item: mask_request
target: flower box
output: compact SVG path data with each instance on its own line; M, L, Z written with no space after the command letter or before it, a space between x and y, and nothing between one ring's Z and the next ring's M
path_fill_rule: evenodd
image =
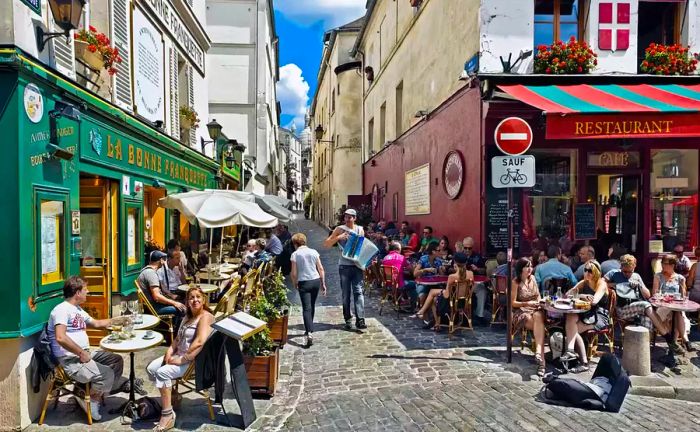
M102 54L96 51L94 53L87 48L89 44L88 42L80 40L74 40L75 53L75 57L80 59L84 61L87 65L93 69L100 70L104 69L104 60Z
M274 342L282 349L288 340L288 322L289 316L288 311L285 311L283 315L279 318L272 322L268 324L270 331L270 336Z
M180 124L181 128L190 131L193 125L193 121L189 118L185 116L181 115L180 116Z
M275 348L269 356L244 356L244 365L249 385L252 393L262 394L270 396L274 396L275 391L278 378L279 364L279 349Z
M678 44L670 45L666 45L651 43L645 50L645 55L644 59L640 65L640 71L644 73L658 75L680 75L685 76L693 74L697 67L697 54L694 55L689 53L689 49Z
M597 56L585 41L578 41L572 36L567 43L560 41L556 42L551 45L539 45L534 60L534 72L537 74L586 74L596 67L597 63Z

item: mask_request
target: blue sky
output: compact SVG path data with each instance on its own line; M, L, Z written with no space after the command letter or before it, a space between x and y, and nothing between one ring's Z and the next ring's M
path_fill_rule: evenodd
M280 80L277 86L279 99L282 106L281 126L287 127L294 123L299 131L303 128L304 112L310 103L317 84L317 75L323 48L323 35L325 31L356 19L364 14L366 0L276 0L274 3L277 32L280 39Z

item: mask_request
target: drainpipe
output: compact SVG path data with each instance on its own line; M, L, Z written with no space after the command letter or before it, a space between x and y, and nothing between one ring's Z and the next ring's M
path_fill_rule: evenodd
M365 122L365 81L363 73L365 64L365 55L364 51L358 49L357 52L361 57L361 64L360 69L356 72L361 78L362 85L361 92L361 123L361 157L362 159L361 164L362 167L366 161L365 148ZM365 182L364 169L363 167L362 178L362 193L364 196L365 186Z

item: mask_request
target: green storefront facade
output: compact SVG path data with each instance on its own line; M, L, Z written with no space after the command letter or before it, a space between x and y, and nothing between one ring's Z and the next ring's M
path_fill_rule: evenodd
M82 275L89 279L90 294L87 311L96 316L110 315L112 296L133 294L135 279L142 267L145 243L143 233L151 222L143 215L156 208L143 197L152 190L156 197L183 191L218 187L220 167L218 163L189 148L31 59L15 48L0 49L0 170L4 178L0 202L0 243L5 250L0 259L0 273L5 275L1 290L5 306L0 317L0 339L23 338L40 331L52 308L62 300L62 284L69 275ZM171 215L166 211L164 233L175 231ZM225 177L238 177L238 170L227 170Z

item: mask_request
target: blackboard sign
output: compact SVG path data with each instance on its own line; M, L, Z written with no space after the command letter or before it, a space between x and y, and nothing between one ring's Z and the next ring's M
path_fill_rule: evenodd
M575 240L588 240L597 238L596 227L597 229L596 220L596 211L594 203L577 203L574 208Z
M485 236L486 250L486 256L493 256L501 251L506 251L509 245L508 232L508 218L507 193L506 189L495 189L489 186L487 188L486 228ZM520 243L520 198L518 193L513 193L515 211L514 224L514 249L519 251Z

